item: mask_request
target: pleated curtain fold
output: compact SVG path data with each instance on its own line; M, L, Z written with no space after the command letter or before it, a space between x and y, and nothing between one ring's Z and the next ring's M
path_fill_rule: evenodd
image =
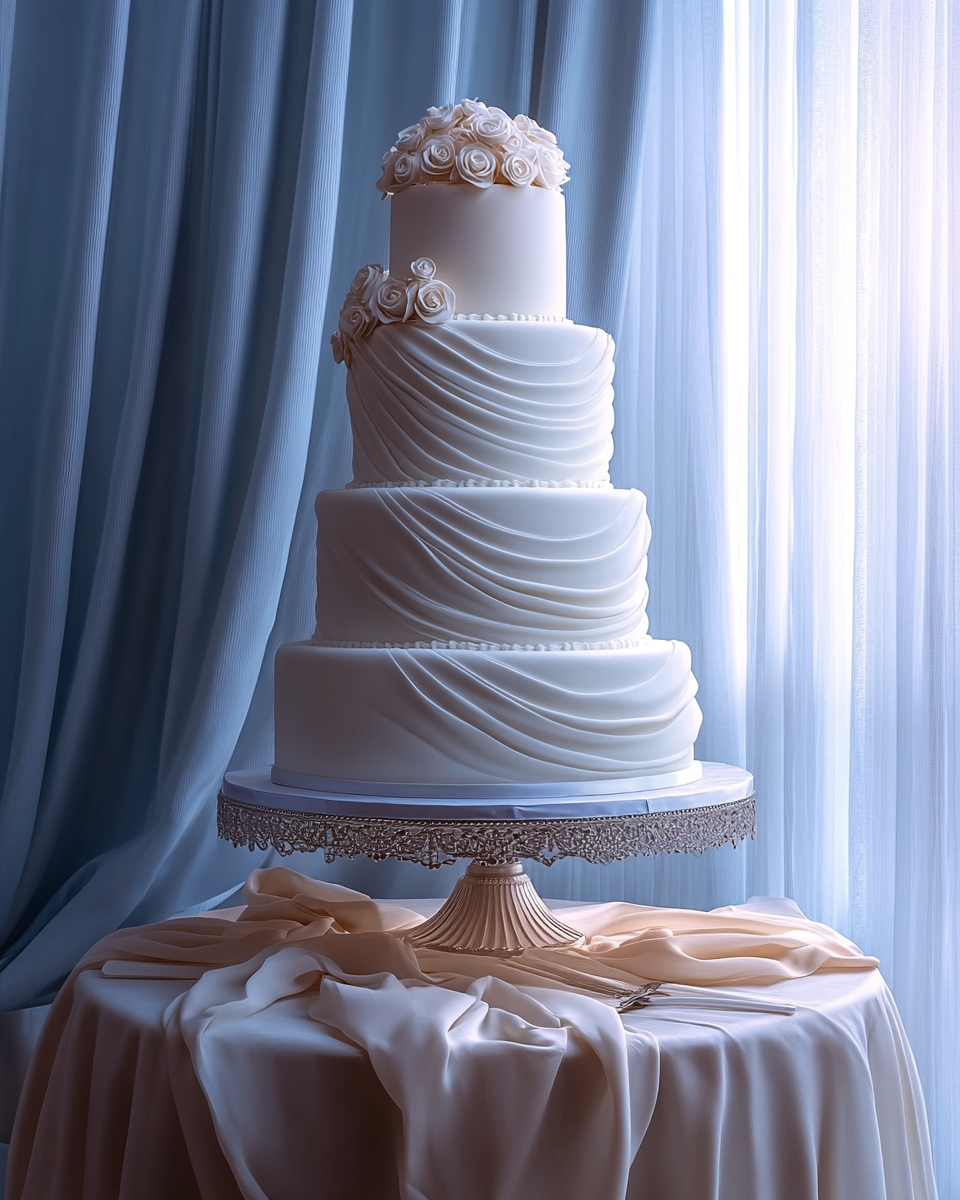
M646 6L515 3L96 3L79 7L43 0L2 9L5 114L0 225L0 346L4 548L0 754L5 779L0 819L1 1004L8 1009L48 998L85 946L118 925L155 919L227 896L264 857L234 850L215 839L215 796L224 768L271 760L272 658L278 643L311 633L314 584L314 493L349 478L349 430L341 375L326 345L347 285L359 263L386 258L388 211L373 186L382 152L429 104L477 94L514 112L538 110L585 164L571 195L572 315L613 326L626 273L641 139Z

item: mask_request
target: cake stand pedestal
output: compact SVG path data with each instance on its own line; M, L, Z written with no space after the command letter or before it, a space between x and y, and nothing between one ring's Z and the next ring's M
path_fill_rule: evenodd
M238 846L281 853L324 851L325 860L365 855L378 862L390 857L436 868L466 857L473 860L438 913L406 936L411 945L445 950L510 955L530 948L575 945L582 935L559 922L541 901L519 860L526 858L548 866L562 857L577 857L593 863L608 863L637 855L702 851L755 836L755 796L752 776L739 768L704 762L702 778L692 783L654 790L584 796L562 788L517 789L514 797L481 795L482 788L455 802L442 795L369 795L319 790L275 783L268 768L226 773L218 800L218 835Z

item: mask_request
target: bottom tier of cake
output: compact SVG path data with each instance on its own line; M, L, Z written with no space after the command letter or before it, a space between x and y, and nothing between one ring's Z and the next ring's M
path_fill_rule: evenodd
M335 788L337 781L363 781L382 788L388 785L456 786L644 781L648 787L666 787L690 781L699 769L692 754L701 719L689 649L681 642L646 639L637 648L610 650L507 650L330 648L308 642L283 645L276 656L276 769L293 784Z

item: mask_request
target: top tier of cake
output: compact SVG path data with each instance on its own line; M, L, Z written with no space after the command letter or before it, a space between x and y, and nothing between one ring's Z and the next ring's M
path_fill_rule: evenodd
M539 187L517 187L499 184L483 189L465 183L417 185L391 197L390 275L404 279L413 261L424 256L434 261L437 278L454 290L456 314L520 317L561 320L566 317L566 257L564 196L558 191Z
M390 275L403 280L414 261L427 258L435 264L436 276L454 292L456 314L562 320L565 316L566 286L565 214L561 185L566 181L568 167L553 133L523 114L511 119L503 110L467 98L458 104L430 108L421 120L401 131L384 158L379 190L392 197Z

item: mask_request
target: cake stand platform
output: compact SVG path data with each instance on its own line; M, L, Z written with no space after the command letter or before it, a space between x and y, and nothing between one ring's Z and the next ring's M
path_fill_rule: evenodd
M466 857L473 860L438 913L407 936L411 944L447 950L512 955L534 947L576 945L582 935L557 921L541 901L519 861L526 858L547 865L567 856L606 864L636 855L707 850L755 836L755 797L752 774L724 764L704 763L702 779L668 788L584 793L582 789L552 785L460 789L455 800L443 789L392 788L387 796L318 789L276 782L269 768L227 772L218 799L218 835L236 845L281 853L324 851L325 860L365 855L378 862L390 857L435 868Z

